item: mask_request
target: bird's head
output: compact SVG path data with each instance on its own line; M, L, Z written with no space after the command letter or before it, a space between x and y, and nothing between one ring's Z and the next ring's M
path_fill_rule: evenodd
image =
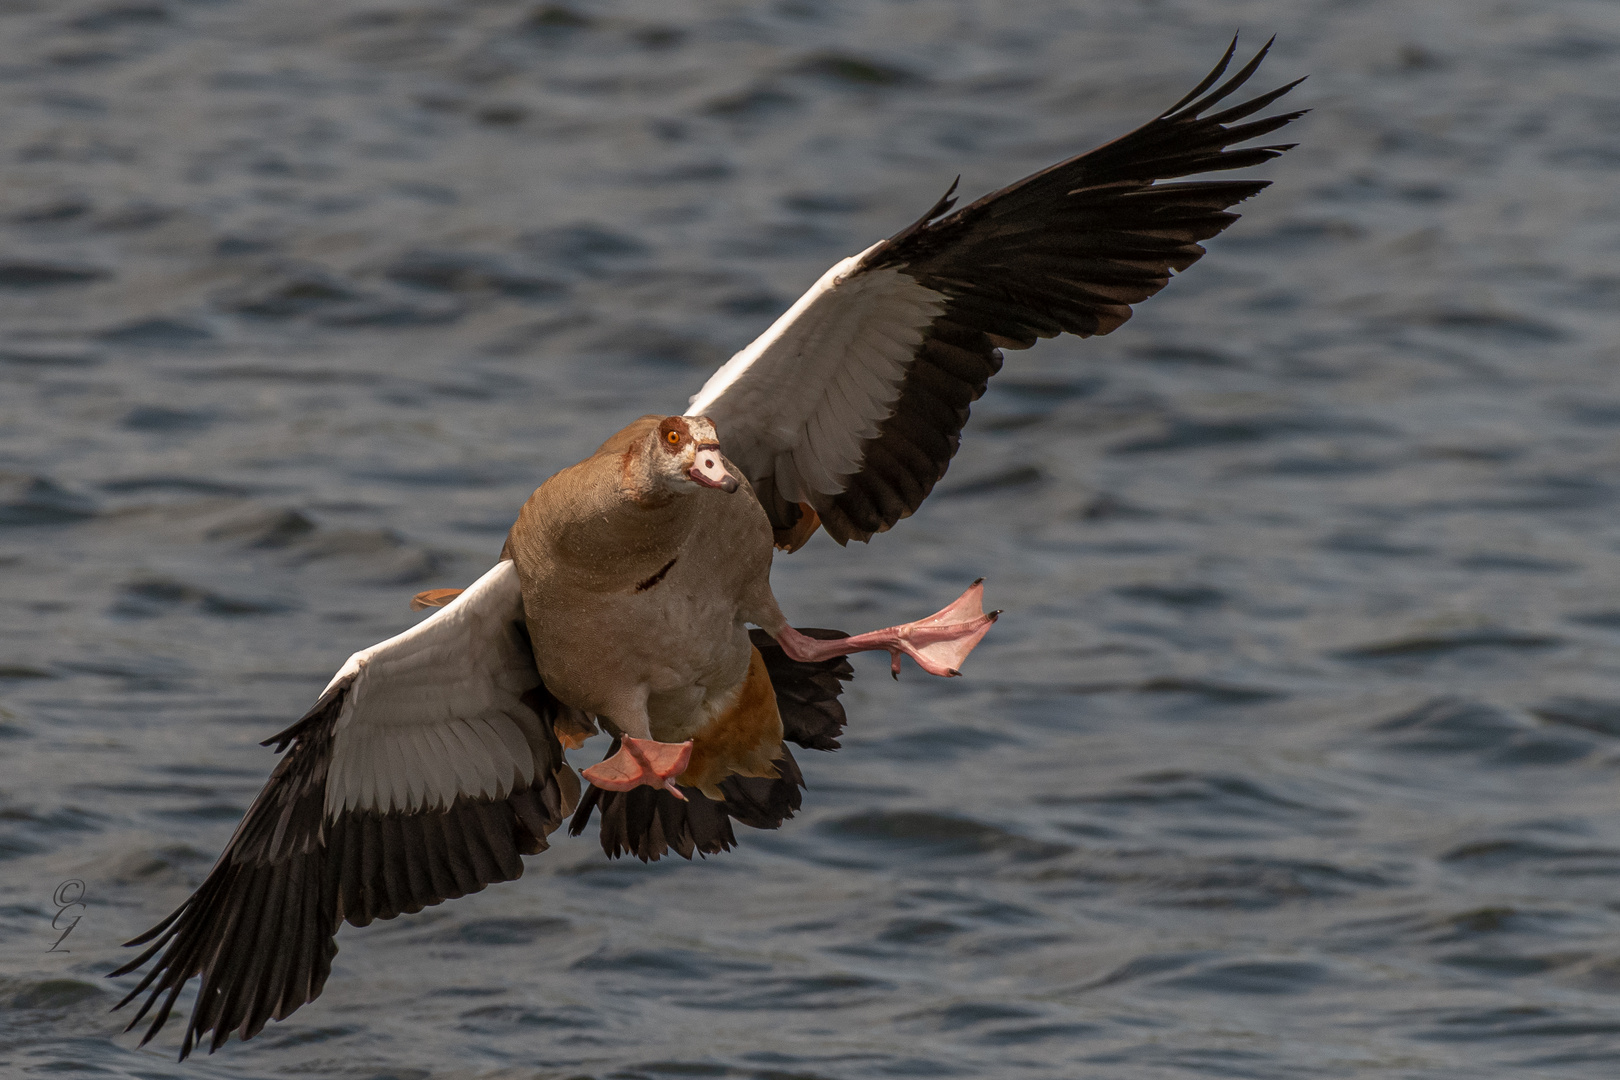
M651 448L651 471L662 480L667 489L673 491L691 490L693 486L713 488L729 493L737 491L738 482L721 453L715 428L706 417L668 416L661 421L653 434L654 444Z

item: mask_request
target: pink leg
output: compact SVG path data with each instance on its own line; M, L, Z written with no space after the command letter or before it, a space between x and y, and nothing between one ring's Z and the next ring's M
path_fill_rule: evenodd
M684 772L689 762L693 745L691 741L675 744L624 736L618 752L601 762L582 771L582 775L595 786L608 790L627 791L641 785L665 789L685 802L686 797L675 785L673 778Z
M782 628L774 637L790 658L808 662L821 661L859 651L888 651L892 657L891 672L898 679L901 653L909 655L928 673L943 676L958 676L961 664L999 616L1000 611L982 612L982 577L946 608L923 620L840 639L822 640L809 637L789 627Z

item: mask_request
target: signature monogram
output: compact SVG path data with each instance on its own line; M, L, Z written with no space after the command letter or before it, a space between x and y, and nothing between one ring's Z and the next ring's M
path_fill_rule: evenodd
M59 948L82 918L86 905L82 901L86 888L84 881L77 879L70 879L58 885L53 894L53 903L58 909L51 923L52 929L61 931L61 935L46 952L72 952L68 949Z

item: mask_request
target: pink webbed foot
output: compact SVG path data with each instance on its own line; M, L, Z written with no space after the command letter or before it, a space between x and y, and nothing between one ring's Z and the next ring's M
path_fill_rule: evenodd
M898 678L901 654L909 655L928 673L947 677L960 675L960 666L999 616L1000 610L986 613L982 610L983 581L982 577L946 608L922 620L841 639L813 639L787 626L776 635L777 641L792 659L809 662L825 660L859 651L887 650L892 656L891 671Z
M674 778L685 771L690 759L693 745L691 740L678 744L623 736L618 753L582 771L584 778L599 788L618 791L627 791L642 785L665 789L685 802L686 797L674 783Z

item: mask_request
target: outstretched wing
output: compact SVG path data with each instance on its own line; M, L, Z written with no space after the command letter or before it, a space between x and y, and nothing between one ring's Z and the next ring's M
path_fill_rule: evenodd
M185 983L199 974L203 983L179 1054L182 1060L205 1040L216 1050L234 1029L245 1040L319 995L330 969L340 922L364 926L521 876L521 855L538 853L578 799L579 782L565 762L554 725L576 730L584 721L548 695L533 663L515 568L504 560L446 606L413 628L351 657L305 717L267 742L286 752L202 886L173 915L129 944L150 946L113 976L131 973L156 958L156 964L119 1006L147 993L131 1029L158 1005L142 1045L162 1028Z
M791 549L807 540L818 520L837 541L866 540L914 512L946 470L973 402L1002 363L1000 348L1028 348L1042 336L1108 334L1131 317L1131 305L1148 298L1205 253L1200 244L1238 219L1228 208L1260 191L1269 181L1158 181L1206 172L1251 167L1277 156L1293 144L1227 149L1275 130L1303 114L1295 112L1239 123L1284 95L1296 82L1205 116L1253 75L1271 43L1225 83L1210 91L1233 58L1236 38L1218 66L1177 105L1128 135L994 192L951 214L953 189L915 224L832 268L762 336L722 366L692 400L687 415L706 415L715 423L726 456L746 472L777 531L778 544Z

